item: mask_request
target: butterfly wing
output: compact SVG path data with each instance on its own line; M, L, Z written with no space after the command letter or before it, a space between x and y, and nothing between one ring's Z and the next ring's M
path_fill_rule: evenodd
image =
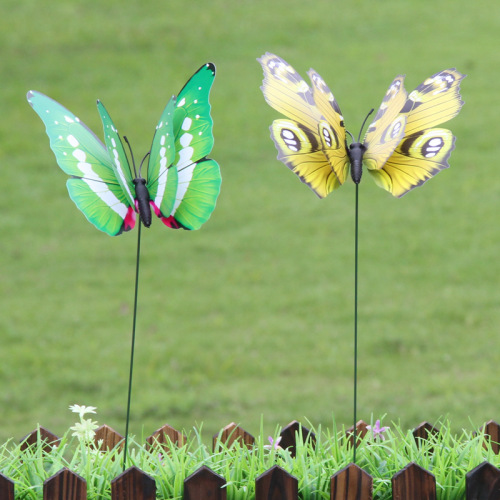
M151 200L151 204L155 212L161 217L168 217L172 211L178 184L178 174L177 170L173 165L175 154L175 141L173 125L174 121L174 113L176 100L174 95L167 104L156 127L155 134L152 143L148 164L147 186Z
M408 96L398 116L406 120L405 135L385 164L380 168L374 170L373 165L368 165L369 171L378 185L399 198L412 189L421 185L440 171L449 167L448 160L455 143L455 139L450 131L442 128L431 128L437 125L446 122L458 114L463 104L460 94L460 82L466 76L453 69L449 69L436 74L427 79Z
M29 103L45 124L51 148L61 169L71 177L67 182L67 187L70 197L76 205L96 228L113 236L132 229L135 223L135 214L115 175L115 171L105 147L93 132L71 112L55 101L41 93L34 91L28 91L27 98Z
M212 149L214 140L212 131L213 123L210 113L209 93L215 77L215 66L209 62L200 68L185 85L177 97L174 112L173 126L175 150L174 166L178 177L175 193L172 199L172 207L170 211L163 212L153 206L155 212L167 226L174 228L197 229L208 220L214 208L220 191L221 179L219 165L213 160L205 158Z
M112 159L111 165L115 173L115 177L118 181L128 201L129 205L135 208L135 190L133 182L133 178L128 160L119 134L109 114L101 101L97 101L97 106L103 126L106 147L110 158Z
M345 144L345 131L340 110L332 94L321 77L311 69L309 73L313 86L312 90L293 67L279 57L271 53L267 53L258 60L264 70L264 79L261 89L268 104L289 119L275 119L270 129L272 138L278 151L278 158L321 198L325 196L344 182L348 171L348 159Z
M382 168L397 146L405 135L406 115L401 115L400 111L407 99L407 93L404 87L404 76L400 75L394 79L386 93L379 109L376 115L368 128L363 143L366 149L363 159L368 168L374 170Z

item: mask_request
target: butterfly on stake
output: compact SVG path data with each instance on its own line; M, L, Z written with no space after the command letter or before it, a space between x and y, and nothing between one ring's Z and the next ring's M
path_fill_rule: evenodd
M399 198L449 166L447 161L454 146L455 138L449 130L434 127L449 120L457 115L463 104L459 91L461 80L466 76L453 69L444 70L427 79L408 95L403 85L404 76L397 76L391 84L376 115L368 128L362 143L353 139L351 145L347 145L343 116L334 96L320 75L311 69L308 73L312 83L312 89L286 61L271 53L267 53L258 59L264 71L264 79L261 89L268 104L288 118L275 120L270 128L272 138L278 151L278 158L320 197L324 197L344 183L351 166L351 177L355 183L360 183L363 162L377 184Z
M45 124L51 148L61 169L71 177L67 181L67 189L72 200L94 226L112 236L131 230L135 225L137 212L146 228L151 225L153 211L169 228L198 229L209 218L215 206L220 189L221 179L219 166L214 160L206 158L213 146L212 121L210 114L209 94L215 75L215 65L208 63L200 68L185 85L177 97L173 96L166 106L157 125L150 150L143 159L137 173L128 139L124 138L129 147L132 160L133 174L120 136L104 105L98 100L97 105L104 129L105 146L98 138L79 118L55 101L41 93L34 91L28 92L27 97L29 103ZM141 177L141 167L148 158L146 178Z

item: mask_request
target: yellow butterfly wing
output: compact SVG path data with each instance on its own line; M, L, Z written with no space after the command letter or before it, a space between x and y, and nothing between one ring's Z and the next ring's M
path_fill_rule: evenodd
M401 115L400 112L407 99L407 93L404 87L404 76L400 75L393 80L384 97L380 107L375 117L368 128L363 143L366 149L363 159L368 169L381 169L403 138L405 134L405 128L407 119L405 115Z
M406 122L403 138L387 161L378 169L374 162L367 162L368 172L372 174L377 185L391 192L394 196L401 197L413 188L421 185L440 171L449 167L448 159L454 147L455 139L449 130L431 127L445 122L457 115L463 104L460 94L460 82L466 76L453 69L449 69L436 74L427 79L408 96L396 120L405 118Z
M288 118L275 120L271 126L271 136L278 151L278 158L321 198L340 186L345 180L349 166L345 142L345 131L340 110L332 94L320 76L312 70L309 73L313 86L313 90L286 61L271 53L267 53L258 60L262 66L264 73L264 79L261 89L268 104Z

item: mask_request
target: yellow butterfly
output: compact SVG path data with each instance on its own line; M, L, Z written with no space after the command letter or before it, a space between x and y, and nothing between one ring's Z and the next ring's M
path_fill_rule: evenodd
M288 63L274 54L267 53L258 60L263 67L264 79L261 89L268 104L288 118L275 120L270 128L272 138L278 151L278 159L284 163L322 199L345 182L351 165L351 175L355 183L360 183L363 162L378 185L399 198L412 189L422 184L441 170L449 167L447 161L454 147L455 139L450 130L432 127L445 122L457 115L463 104L460 94L460 82L465 76L453 68L439 72L427 79L408 95L403 85L404 76L397 76L391 84L373 120L367 130L363 143L353 141L348 148L346 138L346 132L341 111L332 93L320 75L311 69L308 73L312 83L312 89Z

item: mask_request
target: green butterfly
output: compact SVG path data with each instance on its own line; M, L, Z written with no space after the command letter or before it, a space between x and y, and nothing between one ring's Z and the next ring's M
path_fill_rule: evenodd
M165 107L155 131L150 152L144 157L137 173L132 157L133 175L122 141L114 124L102 103L98 100L97 105L104 128L105 146L96 135L73 114L57 102L36 91L27 92L27 100L45 124L51 148L61 169L70 176L67 182L67 187L70 197L91 223L100 230L112 236L131 230L135 225L137 212L146 228L151 225L153 211L170 228L198 229L208 220L215 206L220 190L221 178L219 166L214 160L206 158L213 146L212 121L210 114L209 93L215 77L215 66L209 62L198 70L183 88L177 97L173 96ZM141 177L141 166L148 157L146 178Z

